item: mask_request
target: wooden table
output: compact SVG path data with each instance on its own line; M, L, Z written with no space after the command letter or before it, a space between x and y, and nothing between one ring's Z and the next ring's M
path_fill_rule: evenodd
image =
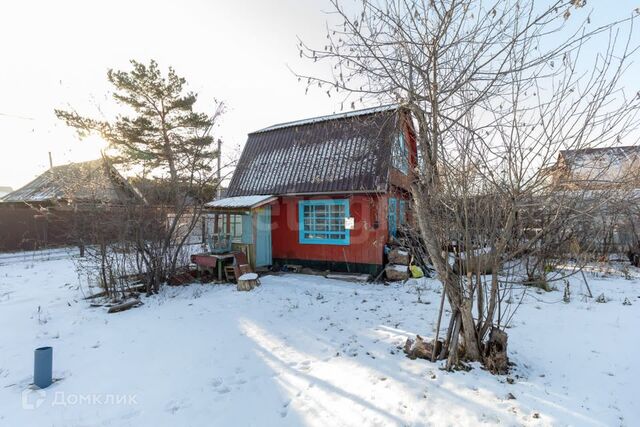
M204 253L200 254L191 254L191 262L197 265L198 269L203 268L214 268L217 270L218 280L222 282L222 265L224 260L231 259L235 259L236 254L233 252L227 252L229 253L217 254Z

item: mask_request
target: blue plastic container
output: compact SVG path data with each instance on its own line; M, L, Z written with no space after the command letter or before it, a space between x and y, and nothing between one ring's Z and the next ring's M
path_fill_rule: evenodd
M52 347L41 347L34 350L34 384L38 387L42 389L46 388L52 384L52 361L53 351Z

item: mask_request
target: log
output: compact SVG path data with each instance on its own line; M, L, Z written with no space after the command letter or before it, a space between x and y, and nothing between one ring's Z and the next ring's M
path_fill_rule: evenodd
M364 282L369 281L370 275L366 274L350 273L328 273L325 277L329 279L356 282Z
M97 293L96 294L90 295L84 298L86 300L90 300L107 296L108 294L108 292L106 291L102 291Z
M409 251L403 248L394 248L389 252L388 257L389 263L394 264L409 265L410 261L410 255Z
M433 342L428 342L424 340L421 336L417 335L415 341L408 338L406 342L404 347L404 351L409 358L413 360L419 358L428 360L432 361L432 355L440 352L442 348L443 342L439 340L435 341L435 347Z
M109 314L114 313L125 311L143 304L140 300L134 299L115 305L109 308L108 312Z
M388 264L385 268L385 273L388 280L393 281L402 281L407 280L410 276L408 268L406 265Z

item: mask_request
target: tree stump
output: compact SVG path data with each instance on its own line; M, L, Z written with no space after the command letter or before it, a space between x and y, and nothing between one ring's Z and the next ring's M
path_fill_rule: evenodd
M250 291L259 285L259 281L257 273L246 273L242 275L237 279L237 291Z
M508 373L509 367L509 360L507 356L507 343L508 337L506 332L502 331L497 328L493 327L490 333L489 339L487 343L485 359L485 365L488 370L494 374L504 374Z

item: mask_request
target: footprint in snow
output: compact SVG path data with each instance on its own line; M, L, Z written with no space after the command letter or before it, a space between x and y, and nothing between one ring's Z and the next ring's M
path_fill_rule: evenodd
M306 372L311 370L311 362L308 360L307 360L300 362L298 365L298 369Z
M166 406L166 410L172 414L175 414L180 408L180 406L178 402L174 401L170 401Z
M232 390L227 386L223 386L219 388L218 387L217 392L220 394L225 394L230 392Z
M139 410L132 410L134 411L130 411L120 416L121 421L122 420L127 419L131 419L139 415L140 415L141 411Z
M225 385L222 379L223 378L214 378L211 382L212 385L215 390L220 394L225 394L230 392L232 390L227 386Z
M247 380L244 378L241 377L237 379L236 378L235 383L237 385L242 385L247 383Z
M291 399L287 399L282 405L282 409L280 410L280 414L283 418L287 416L288 412L289 405L291 404Z

